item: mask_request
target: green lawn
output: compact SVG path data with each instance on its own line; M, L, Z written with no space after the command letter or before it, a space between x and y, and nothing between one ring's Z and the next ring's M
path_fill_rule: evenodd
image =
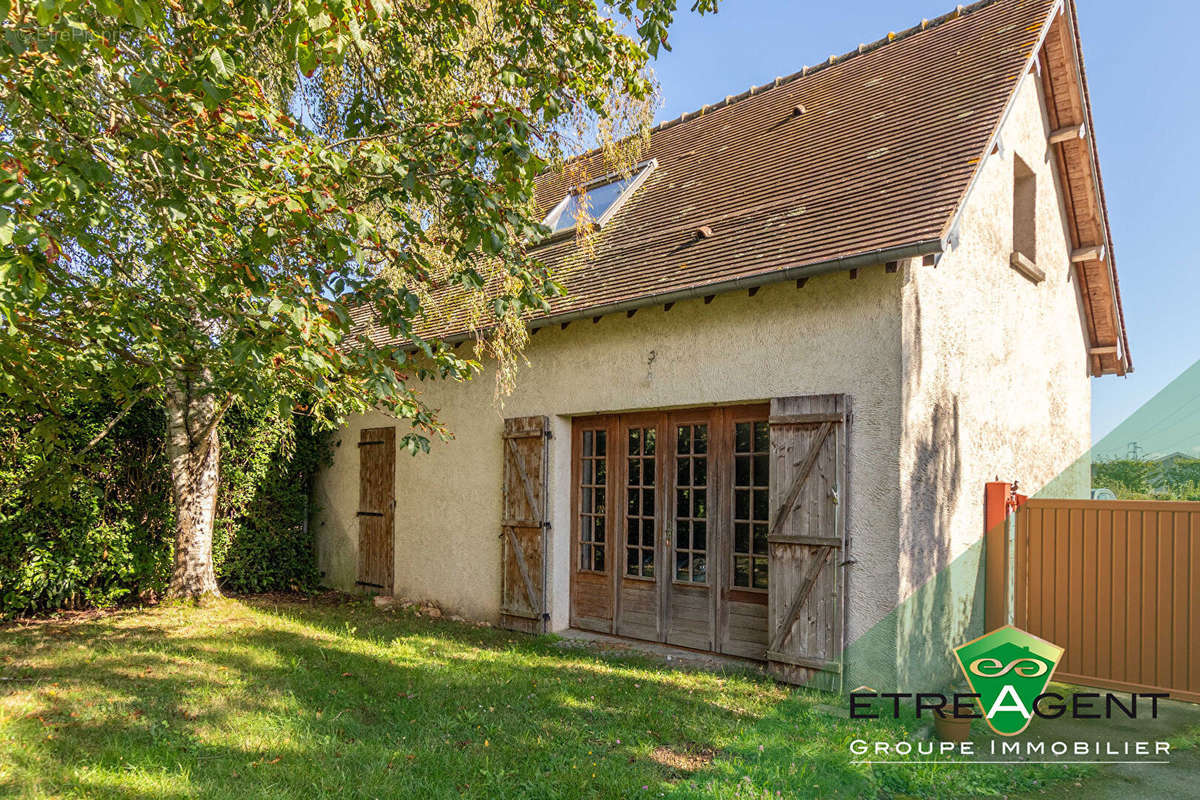
M154 798L196 797L269 798L618 797L956 797L1026 791L1078 773L1063 767L912 766L887 768L852 765L847 745L853 738L900 737L913 724L852 722L819 708L846 705L832 696L790 689L751 675L668 671L647 660L563 647L552 637L533 637L376 609L368 603L253 598L220 601L204 608L172 605L80 619L0 626L0 796Z

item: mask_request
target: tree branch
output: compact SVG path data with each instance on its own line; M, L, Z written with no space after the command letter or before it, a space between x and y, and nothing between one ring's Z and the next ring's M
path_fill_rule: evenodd
M205 449L209 446L209 438L212 432L222 419L235 400L235 396L231 393L227 393L226 397L218 409L211 414L211 415L198 439ZM197 442L193 440L192 445L196 446Z
M82 456L91 450L112 431L115 426L120 422L145 395L148 392L144 391L143 392L131 398L128 402L105 426L99 433L88 442L86 446L79 451L76 455L77 458Z
M28 335L41 338L67 348L76 349L80 347L81 342L74 342L46 331L41 330L21 321L15 321L14 326ZM116 345L110 341L102 345L132 363L149 368L154 368L157 366L152 362L137 356L127 349ZM84 336L84 342L88 341L88 337ZM93 338L92 343L98 343Z

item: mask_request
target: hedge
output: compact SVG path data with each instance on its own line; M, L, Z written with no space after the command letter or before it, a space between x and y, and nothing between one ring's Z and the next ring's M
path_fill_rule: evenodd
M69 400L51 416L0 408L0 618L64 608L106 607L137 600L152 601L164 592L171 568L173 528L169 475L164 446L165 417L162 405L148 400L133 408L91 451L85 448L116 412L110 403ZM308 529L310 486L313 475L329 458L328 434L314 431L307 417L280 418L277 404L254 408L232 407L221 427L222 456L214 541L214 565L222 588L230 591L308 591L318 584L314 547Z

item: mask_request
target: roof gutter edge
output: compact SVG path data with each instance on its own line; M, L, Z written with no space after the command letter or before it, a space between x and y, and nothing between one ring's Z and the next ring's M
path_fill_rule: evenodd
M641 297L629 300L565 312L535 319L527 324L530 330L583 319L636 310L656 305L676 302L805 278L911 258L941 254L948 248L942 238L933 238L893 247L879 249L804 265ZM471 334L461 333L444 337L443 341L449 343L460 342L469 338Z

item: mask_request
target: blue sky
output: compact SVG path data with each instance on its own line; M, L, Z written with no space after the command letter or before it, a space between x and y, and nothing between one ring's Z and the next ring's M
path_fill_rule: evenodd
M1135 372L1124 378L1108 376L1093 381L1093 436L1098 441L1200 358L1200 261L1195 248L1200 229L1200 92L1200 50L1194 35L1200 24L1200 5L1176 0L1134 4L1112 0L1080 0L1079 17L1117 263ZM941 0L857 0L852 5L808 0L726 0L716 16L681 14L670 34L671 52L662 54L655 67L662 89L664 104L658 119L671 118L848 50L952 10L955 4Z

